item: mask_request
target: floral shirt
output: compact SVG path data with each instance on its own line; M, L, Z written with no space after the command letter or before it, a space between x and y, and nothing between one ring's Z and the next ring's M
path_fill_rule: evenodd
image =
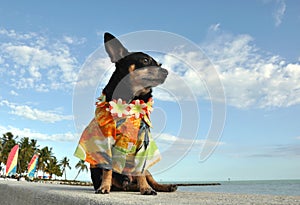
M131 174L145 171L160 160L160 153L150 133L151 122L149 117L152 110L153 100L151 99L146 103L142 100L135 100L128 104L120 99L106 102L105 95L102 95L96 104L95 116L83 132L76 150L74 154L77 157L90 163L91 167L98 167L112 170L119 173L127 174Z

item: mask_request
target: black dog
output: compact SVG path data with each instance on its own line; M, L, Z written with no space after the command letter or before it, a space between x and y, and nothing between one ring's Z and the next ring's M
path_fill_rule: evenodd
M104 37L105 49L116 68L108 83L104 89L100 100L97 104L96 117L84 131L83 136L93 134L95 137L95 129L100 129L100 137L103 142L109 142L104 146L106 150L100 149L92 143L81 143L81 147L86 147L84 151L89 152L89 146L96 151L88 154L94 158L91 160L87 160L91 165L91 177L96 193L109 193L111 189L116 190L138 191L142 194L149 195L156 195L156 191L172 192L178 188L174 185L166 185L158 184L153 178L147 169L159 160L156 156L157 152L153 152L151 156L149 149L152 146L151 150L155 150L156 146L150 134L150 122L149 117L151 109L152 88L163 83L168 75L168 71L160 66L153 58L146 54L141 52L130 52L111 34L105 33ZM123 156L125 146L126 157Z

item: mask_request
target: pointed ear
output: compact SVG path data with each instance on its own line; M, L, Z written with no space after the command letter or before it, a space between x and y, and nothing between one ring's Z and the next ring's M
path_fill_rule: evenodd
M121 59L129 54L128 50L122 45L120 41L111 34L109 33L105 33L104 36L104 40L106 52L107 52L110 58L112 63L114 63Z

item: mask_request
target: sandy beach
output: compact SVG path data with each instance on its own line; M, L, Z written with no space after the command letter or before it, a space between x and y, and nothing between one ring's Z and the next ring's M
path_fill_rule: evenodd
M70 205L78 204L77 205L85 204L94 205L112 205L118 204L122 205L147 204L197 204L244 204L275 204L300 205L300 196L282 196L260 195L253 195L218 193L185 192L179 191L172 193L160 193L156 196L144 196L134 192L113 192L108 195L95 195L92 187L82 186L76 186L52 184L48 184L14 181L0 181L0 205L30 205L34 204L45 205L59 204Z

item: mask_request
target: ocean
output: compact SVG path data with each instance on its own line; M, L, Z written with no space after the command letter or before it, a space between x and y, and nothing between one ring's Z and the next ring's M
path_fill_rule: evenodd
M210 192L225 193L248 194L274 195L300 196L300 180L260 180L258 181L254 180L249 181L227 181L221 182L220 181L221 185L211 186L181 186L177 189L181 191L198 192ZM196 183L194 182L184 182L187 183ZM201 182L204 183L206 182Z

